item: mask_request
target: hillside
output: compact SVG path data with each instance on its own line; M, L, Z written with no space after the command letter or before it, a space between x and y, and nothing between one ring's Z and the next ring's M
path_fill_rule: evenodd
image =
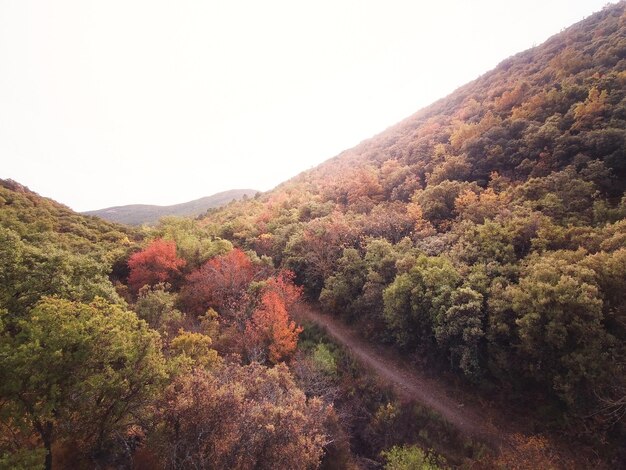
M550 38L546 43L508 59L483 76L378 135L266 193L209 210L200 219L165 217L152 226L133 228L75 212L8 179L0 187L0 468L196 468L271 469L415 468L610 469L626 467L626 121L626 2L619 2Z
M153 228L135 229L76 213L61 204L40 196L14 180L0 181L0 421L0 468L50 469L61 468L258 468L301 469L318 467L331 429L328 423L337 421L332 408L316 398L308 400L285 362L293 359L300 331L286 314L301 294L288 275L269 268L268 263L237 250L228 241L216 239L196 225L192 219L168 217ZM207 284L204 276L196 286L201 266L222 264L224 277ZM211 308L203 307L199 316L193 308L204 303L207 287L219 289L219 315ZM236 311L240 305L249 317L243 317Z
M0 227L13 232L23 240L33 244L44 244L48 242L60 247L80 253L86 253L97 251L102 247L107 252L141 239L139 233L133 228L77 213L66 206L48 198L43 197L28 188L13 180L0 180Z
M204 213L208 210L226 205L232 201L241 199L245 197L253 197L258 191L250 189L237 189L222 192L206 197L183 203L168 206L148 205L138 204L113 207L83 212L86 215L90 215L114 222L131 225L154 224L162 217L167 216L190 217L195 217Z
M621 435L624 431L626 319L624 295L626 267L626 3L613 4L547 40L544 44L506 59L493 70L389 129L261 196L208 214L200 224L241 247L272 258L276 265L293 270L309 299L342 317L369 338L397 345L408 355L415 354L454 372L469 383L480 384L522 408L542 410L535 417L537 429L555 429L579 436Z
M0 252L2 260L0 264L0 306L13 314L27 312L43 295L60 295L74 300L91 299L96 295L110 300L121 301L109 278L113 266L138 244L142 237L140 233L131 228L92 217L78 214L60 203L40 196L26 187L12 180L0 180Z

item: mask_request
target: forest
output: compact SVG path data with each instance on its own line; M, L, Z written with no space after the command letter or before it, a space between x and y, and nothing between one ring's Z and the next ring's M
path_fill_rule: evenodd
M166 217L153 227L130 227L79 214L9 179L0 181L0 468L269 469L621 468L626 459L626 2L609 6L533 48L505 60L493 70L378 135L263 194L211 210L196 219ZM423 403L402 398L394 387L380 379L324 328L304 317L310 308L349 328L362 341L402 359L463 397L482 420L506 423L500 442L469 435Z

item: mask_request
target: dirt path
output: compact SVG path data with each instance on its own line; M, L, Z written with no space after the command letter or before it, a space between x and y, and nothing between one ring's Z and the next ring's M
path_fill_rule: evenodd
M304 320L310 321L325 329L329 336L348 350L352 356L378 376L383 382L393 386L399 395L407 399L414 400L436 412L465 435L476 438L497 447L507 441L507 437L511 434L510 430L503 428L502 424L495 425L478 405L471 405L452 397L444 385L440 382L428 377L384 348L370 344L352 332L350 328L337 319L319 312L309 306L303 306L298 316Z

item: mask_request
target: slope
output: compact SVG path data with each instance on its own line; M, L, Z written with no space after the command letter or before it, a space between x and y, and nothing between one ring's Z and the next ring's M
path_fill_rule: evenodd
M250 189L234 189L191 201L183 203L168 206L148 205L138 204L113 207L84 212L85 215L93 215L109 221L131 225L154 224L162 217L167 216L181 216L194 217L205 213L207 210L225 205L232 201L254 196L258 191Z
M43 197L17 182L9 179L0 181L0 226L13 231L18 234L22 239L34 244L43 243L47 240L53 241L64 248L73 250L79 253L84 253L97 249L99 244L104 251L116 250L121 245L127 245L133 240L139 240L140 235L136 230L129 227L74 212L69 208L51 199Z
M349 323L369 339L394 343L403 350L418 353L440 367L451 369L471 383L498 390L522 409L535 410L538 426L611 441L624 433L623 397L626 393L626 298L626 82L626 3L619 1L549 39L544 44L507 59L491 71L389 129L309 171L303 173L256 199L237 203L211 213L200 222L214 234L272 259L275 265L292 270L310 298Z
M0 180L0 310L5 309L11 314L20 315L29 310L43 296L59 296L74 300L90 300L97 296L114 301L121 301L109 278L117 276L116 272L111 273L112 266L124 259L138 244L142 235L134 229L77 213L57 202L40 196L26 187L12 180Z

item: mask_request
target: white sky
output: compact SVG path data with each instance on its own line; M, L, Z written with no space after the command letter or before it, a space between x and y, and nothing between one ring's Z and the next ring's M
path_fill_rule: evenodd
M506 57L540 43L553 34L602 8L607 0L448 0L444 1L396 0L284 0L176 0L0 0L0 177L14 179L79 211L133 203L174 204L235 188L268 189L379 132L490 69Z

